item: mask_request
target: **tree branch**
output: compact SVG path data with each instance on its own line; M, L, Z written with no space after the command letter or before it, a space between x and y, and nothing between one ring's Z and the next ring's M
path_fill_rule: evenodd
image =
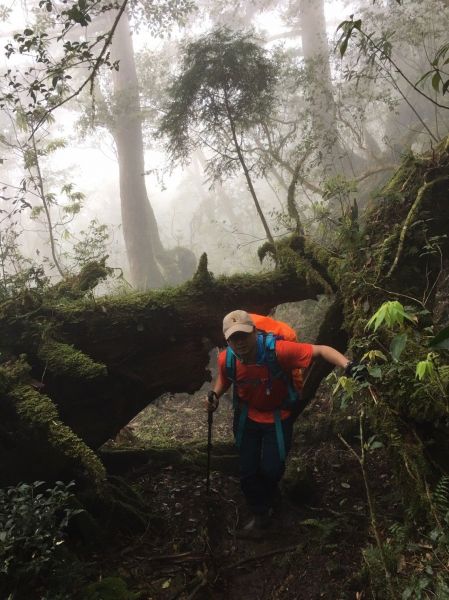
M124 0L117 13L116 17L104 43L103 47L95 63L91 73L79 87L71 94L57 103L49 109L45 111L44 115L37 121L32 130L32 136L40 126L54 110L65 104L74 98L78 96L88 83L92 84L90 93L92 93L94 81L96 75L103 61L103 58L112 41L113 36L120 20L128 4L128 0Z

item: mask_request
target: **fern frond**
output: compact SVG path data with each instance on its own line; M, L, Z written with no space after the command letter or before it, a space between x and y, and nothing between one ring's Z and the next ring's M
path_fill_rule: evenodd
M443 475L437 484L433 493L433 501L436 509L442 516L449 512L449 476Z

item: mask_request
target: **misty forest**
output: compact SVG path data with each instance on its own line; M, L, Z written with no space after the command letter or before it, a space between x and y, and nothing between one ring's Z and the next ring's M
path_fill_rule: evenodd
M441 0L29 0L0 5L0 492L0 600L225 600L420 600L449 598L449 1ZM234 421L234 406L244 442L254 421L242 419L244 400L229 388L211 413L219 352L226 348L222 319L234 309L272 318L293 328L300 346L252 329L240 329L240 339L274 340L274 350L248 365L273 373L269 361L283 347L312 349L315 359L301 372L299 401L287 414L295 429L276 500L268 512L251 517L243 472L244 451ZM277 438L276 459L282 466L282 423L271 409L263 428ZM318 351L328 346L347 363L327 361ZM278 385L286 387L295 375L280 368ZM269 456L266 441L259 456Z

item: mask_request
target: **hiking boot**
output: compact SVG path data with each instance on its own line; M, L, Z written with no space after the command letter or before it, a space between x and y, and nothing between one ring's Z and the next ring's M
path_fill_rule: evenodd
M236 537L240 539L250 539L259 540L266 536L266 535L271 523L272 510L271 508L268 512L261 515L254 515L241 529L237 529L235 532Z

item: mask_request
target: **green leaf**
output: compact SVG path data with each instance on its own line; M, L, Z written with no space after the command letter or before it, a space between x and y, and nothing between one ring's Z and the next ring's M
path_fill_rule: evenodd
M433 62L437 64L443 56L444 57L449 51L449 43L446 43L441 46L437 52L436 51L435 57Z
M377 449L385 447L383 446L385 445L381 442L377 440L370 444L370 450L374 450Z
M340 44L339 48L341 57L343 57L346 51L348 43L348 36L345 37L345 38Z
M425 376L426 366L426 361L421 361L417 363L415 374L415 377L421 381L423 380Z
M382 377L382 371L380 367L379 366L375 366L369 367L368 365L367 369L370 376L376 379L381 379Z
M361 360L362 363L367 361L371 363L377 361L377 359L381 360L385 362L387 361L387 358L383 352L379 350L370 350L364 354Z
M427 358L427 360L422 361L418 362L416 368L415 377L421 381L430 378L434 374L435 368L433 362Z
M433 72L433 70L432 70L423 74L421 78L417 81L415 85L417 86L421 83L425 81Z
M439 71L436 71L432 78L432 81L431 81L433 89L438 92L439 91L439 87L441 80L441 76Z
M444 349L449 349L449 325L442 330L430 341L429 346L433 348Z
M405 347L407 341L407 337L408 337L406 333L402 333L395 336L392 340L390 346L390 352L392 356L394 362L398 362L401 355Z
M381 325L385 324L388 328L392 328L397 325L401 326L405 319L411 322L416 322L416 317L414 314L407 312L402 304L397 301L389 301L382 304L373 316L369 320L364 329L373 328L375 332Z

